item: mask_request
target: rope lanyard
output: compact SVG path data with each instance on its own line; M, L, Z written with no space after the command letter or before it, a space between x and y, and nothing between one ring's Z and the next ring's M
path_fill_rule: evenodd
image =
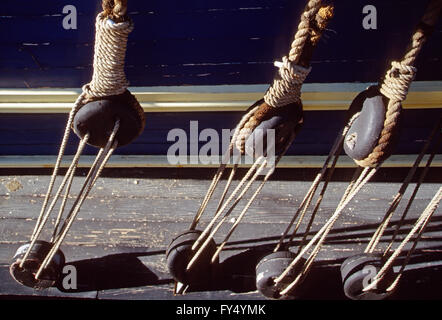
M224 238L213 255L211 261L215 261L233 233L273 172L275 167L291 145L295 137L294 131L287 137L281 151L273 160L273 166L265 155L259 156L236 186L232 187L232 181L237 171L238 163L244 151L244 144L258 124L256 113L260 111L267 101L270 108L277 109L293 102L300 102L300 90L305 78L310 70L309 63L313 49L316 45L322 33L333 14L333 6L321 6L321 1L315 0L310 0L307 4L291 46L289 57L283 57L283 63L276 62L275 64L279 69L279 75L274 81L265 94L263 104L256 103L242 118L236 127L229 146L223 157L222 163L215 174L204 198L196 214L190 227L191 231L195 229L209 203L230 160L232 160L233 165L213 217L192 246L193 255L186 267L186 271L196 264L210 241L226 221L235 208L265 169L269 169L253 192L250 198L241 210ZM235 156L235 148L241 152ZM234 190L227 196L231 186Z
M388 271L392 268L394 263L406 244L417 231L418 233L412 247L409 251L395 279L386 291L392 291L396 286L423 232L438 204L440 200L437 193L426 209L422 212L421 216L417 219L415 226L409 233L402 243L391 253L391 249L394 244L399 231L403 224L413 201L430 167L432 161L442 142L442 119L440 119L438 124L435 126L421 152L410 170L399 191L392 202L383 219L371 239L364 252L365 253L373 253L386 230L391 219L416 171L417 168L426 152L437 135L438 139L434 145L431 153L411 195L399 221L396 226L395 230L389 243L384 251L383 257L389 257L377 274L373 279L373 283L363 290L366 291L375 288L378 283L383 280Z
M288 106L302 110L301 93L301 87L311 70L310 63L312 54L319 41L319 40L327 25L332 18L334 13L334 7L331 5L322 5L322 1L317 0L308 1L300 20L297 31L291 44L291 48L288 56L284 56L281 62L277 61L273 64L278 68L278 75L265 93L263 103L246 114L247 120L240 129L239 135L235 146L242 152L244 152L244 144L257 126L261 123L263 119L275 113L283 107Z
M388 259L373 279L371 283L363 290L368 291L376 287L380 281L384 278L385 274L392 268L394 262L403 250L406 245L416 233L415 239L394 281L386 290L391 291L395 289L402 275L404 270L410 259L411 255L414 251L431 218L436 210L442 198L442 186L438 190L426 208L422 213L411 230Z
M73 204L65 216L65 209L80 157L91 136L87 132L80 140L76 153L51 201L51 197L55 183L76 113L87 103L104 97L122 94L127 90L128 83L124 71L124 62L128 35L133 29L133 24L126 14L127 1L105 1L103 3L103 12L97 15L96 24L96 35L94 53L94 72L91 82L83 86L82 92L75 102L70 112L58 154L41 210L32 233L29 246L20 262L19 268L23 268L25 263L31 252L59 199L63 198L55 220L54 229L51 236L50 242L52 246L44 259L35 275L35 279L39 279L43 271L48 267L66 236L89 193L100 176L107 162L118 145L117 137L120 127L120 120L116 119L111 132L104 147L100 148L78 194L75 199ZM111 8L111 12L107 11Z
M364 252L367 253L373 253L375 249L382 237L394 213L401 201L405 192L414 176L417 169L424 156L436 135L439 134L438 142L436 144L430 156L427 161L425 168L427 168L421 174L419 178L420 183L417 183L412 195L409 200L407 206L402 215L400 224L397 227L395 234L393 236L389 248L393 244L401 223L405 220L406 216L422 182L427 174L428 170L441 142L441 132L442 124L440 119L438 124L436 124L423 148L409 171L398 192L394 198L383 219L371 239Z
M304 246L307 236L323 197L338 157L342 149L342 143L346 143L345 135L351 125L358 117L359 113L354 114L337 139L319 174L313 182L302 202L276 246L274 252L282 249L284 240L297 218L298 221L290 238L285 247L289 246L293 239L301 223L317 189L319 184L324 178L330 160L334 156L335 158L316 203L302 240L296 257L274 282L276 284L281 284L288 274L295 270L308 250L312 249L295 279L280 292L281 296L290 294L308 273L328 234L347 205L378 170L389 154L388 149L396 126L401 108L401 101L405 100L410 85L417 70L413 65L425 41L430 33L431 26L435 25L439 16L442 0L431 0L423 17L411 39L411 43L403 59L399 62L392 62L392 67L387 73L380 87L381 93L389 99L384 125L378 143L370 154L363 160L354 160L358 166L334 213L308 243Z

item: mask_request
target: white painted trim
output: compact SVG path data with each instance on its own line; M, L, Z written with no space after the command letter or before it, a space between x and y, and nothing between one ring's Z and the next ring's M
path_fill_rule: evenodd
M163 155L113 155L109 161L106 167L111 168L214 168L219 166L216 164L186 164L172 165L167 160L167 156ZM41 155L29 156L19 156L10 155L6 156L0 156L0 168L53 168L57 156L45 156ZM302 156L284 156L281 160L277 167L280 168L321 168L327 156ZM384 168L412 167L417 155L393 155L383 163ZM337 168L351 168L356 167L355 163L347 156L342 155L337 164ZM79 163L79 167L90 167L95 156L81 156ZM442 167L442 155L437 154L432 163L432 167ZM63 159L61 166L68 167L72 160L72 156L67 155ZM424 166L428 156L425 156L420 166ZM244 164L240 167L249 167L249 164Z
M145 112L163 112L226 111L243 111L262 97L268 85L236 85L202 86L145 87L135 87L129 88L139 101ZM67 89L0 89L0 113L68 113L82 89L65 88ZM328 84L314 83L305 83L303 87L302 99L305 110L346 110L355 96L373 83L332 83ZM403 104L403 108L442 108L442 81L413 82L406 100Z

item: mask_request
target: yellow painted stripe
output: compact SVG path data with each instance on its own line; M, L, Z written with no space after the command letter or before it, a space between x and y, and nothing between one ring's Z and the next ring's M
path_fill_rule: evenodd
M140 102L145 112L176 112L209 111L244 111L257 100L263 97L267 85L239 85L231 86L172 87L130 88ZM81 89L56 89L52 90L36 89L0 89L0 113L66 113L72 108L72 104L80 93ZM370 84L333 83L335 84L304 84L302 98L305 110L346 110L355 96ZM402 106L407 109L423 109L442 108L442 82L415 82Z
M217 168L217 164L186 163L182 164L170 164L165 155L156 156L154 155L113 155L106 166L110 168L206 168ZM0 168L53 168L56 158L55 156L44 156L40 155L30 156L17 156L10 155L6 156L0 156ZM321 168L326 158L325 156L312 156L304 155L302 156L284 156L281 160L277 167L280 168ZM384 168L412 167L417 155L393 155L382 164ZM336 167L340 168L356 168L355 163L346 155L340 157ZM79 163L79 167L90 167L94 160L94 156L81 156ZM436 155L432 163L432 167L442 167L442 155ZM72 156L67 155L63 159L61 166L68 167L72 160ZM425 165L428 156L425 156L420 166ZM249 167L251 164L243 164L239 167Z

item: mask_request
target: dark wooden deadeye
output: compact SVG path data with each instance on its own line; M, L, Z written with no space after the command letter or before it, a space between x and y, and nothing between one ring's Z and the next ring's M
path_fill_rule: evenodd
M38 288L49 287L55 283L60 275L64 262L64 256L59 248L76 217L83 203L113 152L118 147L129 143L143 132L145 121L144 112L137 100L127 89L128 84L124 71L124 62L128 35L133 29L133 23L127 15L124 2L115 1L110 8L109 1L103 1L103 7L104 11L97 16L96 23L96 35L94 65L94 73L91 82L83 87L83 93L79 96L70 113L56 163L41 211L29 242L19 248L15 256L16 261L10 266L10 273L19 282L27 286ZM73 181L79 159L86 144L92 145L99 148L99 152L84 181L81 190L69 212L64 215L65 207ZM49 201L71 129L78 135L81 140L74 158L50 204ZM63 198L56 220L50 241L38 240L51 213L59 198ZM65 188L65 195L60 196ZM65 222L60 226L63 218Z
M228 263L221 261L220 256L248 211L273 173L275 168L301 130L306 119L300 95L302 86L311 69L313 51L334 14L334 6L325 1L309 0L305 8L289 54L279 62L275 62L278 72L263 98L250 107L237 126L227 151L188 230L178 233L171 242L165 254L168 270L175 282L174 293L184 293L194 288L216 286L225 279L230 271ZM133 28L132 20L127 16L126 1L103 1L103 12L97 15L93 81L86 85L71 111L59 153L40 214L29 242L18 248L9 272L19 283L34 288L47 288L53 286L58 280L66 258L60 248L81 207L115 149L131 143L142 133L145 125L144 112L134 95L129 92L124 70L124 62L128 36ZM378 85L369 87L354 99L349 109L345 127L340 131L323 166L315 178L281 237L273 237L277 243L253 256L252 287L269 299L300 298L307 277L336 222L344 210L392 153L398 134L401 106L416 72L414 63L423 44L440 14L441 0L432 0L426 14L413 36L410 47L401 62L392 62L392 67ZM438 205L442 196L440 187L411 229L394 250L392 249L399 234L407 232L401 229L411 204L440 145L441 124L440 119L382 220L373 234L365 251L340 262L343 293L350 299L383 299L392 295L409 259ZM318 232L311 231L333 173L342 150L359 166L332 215L327 216ZM387 247L381 255L375 252L405 192L426 152L432 147L433 140L438 140L433 147L417 185ZM80 156L87 144L99 148L98 154L84 181L72 207L64 213ZM71 129L81 139L76 154L52 200L51 195ZM51 214L61 197L62 201L49 242L39 239ZM246 155L255 160L235 187L234 181L239 171L240 162ZM209 202L215 202L214 216L203 228L201 218L209 206ZM392 271L406 244L414 241L397 273ZM219 188L224 172L233 163L224 188ZM174 224L173 231L183 224L160 221L159 225ZM233 214L242 200L246 200L238 215ZM367 270L374 273L367 283ZM232 265L236 261L234 255L228 259ZM225 235L220 234L230 222ZM300 229L305 223L307 228L301 233ZM221 242L217 243L215 236L221 236ZM308 211L313 203L313 207L308 220Z
M379 87L370 87L355 98L349 110L348 123L338 136L322 169L314 181L273 252L258 262L256 273L256 288L268 298L284 298L297 295L296 290L306 277L328 234L346 206L375 173L392 152L400 119L401 103L405 98L416 71L413 65L424 43L438 19L441 8L441 1L430 1L427 10L413 35L411 44L401 62L394 62ZM277 63L279 73L263 99L253 105L237 126L228 151L225 156L225 161L232 158L235 145L242 155L245 151L258 158L225 202L237 166L236 162L226 183L213 218L202 232L198 231L199 237L191 242L185 235L193 231L207 206L226 167L224 163L219 168L189 230L176 238L168 252L168 265L177 282L176 292L185 292L188 287L197 284L192 277L183 277L185 273L192 274L192 269L207 270L209 274L214 275L213 269L218 263L218 257L221 251L273 171L266 173L262 181L236 219L221 244L215 249L213 238L260 173L267 164L266 153L256 152L254 143L250 143L248 139L266 137L257 128L275 129L276 164L291 143L303 122L300 88L308 72L309 59L315 45L332 14L332 6L321 7L321 1L309 1L303 14L289 57L284 57L282 63ZM342 269L344 291L350 299L381 299L390 295L394 287L366 285L364 271L365 266L376 267L374 283L393 278L391 269L393 257L399 249L388 259L389 249L381 256L373 254L374 248L389 221L386 217L369 244L364 259L352 259L344 262ZM359 166L333 214L319 231L307 242L307 235L318 211L342 148ZM289 250L292 240L297 233L322 179L324 181L297 253L293 253ZM403 194L427 148L425 147L399 192L398 200ZM429 220L435 209L434 204L440 202L440 189L422 216ZM395 201L386 216L390 218L399 201ZM283 242L296 221L295 226L289 241ZM435 132L440 131L440 123L435 127ZM286 113L288 108L299 112ZM328 167L332 157L334 162ZM182 236L183 242L177 243Z
M194 277L181 275L196 273L192 269L209 270L216 267L219 255L268 179L272 174L276 165L292 143L297 133L301 129L303 122L303 109L301 99L301 87L311 69L310 64L312 53L327 25L333 16L333 6L316 1L309 1L303 13L288 56L283 57L282 62L275 62L275 66L279 68L278 73L262 99L251 106L236 128L229 147L206 195L189 229L175 239L168 250L168 266L177 281L176 292L181 293L185 292L189 286L195 285ZM228 180L224 188L213 218L202 232L195 229L199 221L214 193L227 165L232 159L233 165ZM221 243L216 247L213 238L230 216L235 208L261 174L265 176L237 217ZM245 154L251 156L255 161L234 189L232 183L237 170L241 156ZM200 235L191 242L190 247L188 236L191 231ZM275 294L276 289L269 288L263 292L272 292L272 298ZM259 287L271 285L269 281L264 281ZM182 244L177 242L182 238ZM211 274L216 275L212 270Z
M378 87L370 87L355 98L349 109L348 123L337 138L328 158L295 214L274 252L288 251L292 241L310 205L321 180L325 177L324 183L313 209L307 229L309 231L322 200L339 156L343 148L349 157L353 159L358 166L350 183L334 212L324 225L308 242L305 233L297 253L288 266L272 281L266 281L275 288L269 291L259 282L266 272L257 267L257 287L264 295L274 298L295 295L298 288L307 275L328 234L344 209L360 190L371 178L382 164L391 154L394 148L394 142L397 137L401 110L401 101L405 100L410 85L417 70L413 65L422 47L438 20L442 6L442 1L430 1L427 9L412 37L410 46L401 62L393 61L392 66ZM392 268L395 257L400 253L408 239L391 254L390 250L394 239L383 255L374 254L374 249L382 236L391 217L434 136L441 133L441 123L440 119L428 141L407 177L379 227L373 236L365 252L360 256L348 258L341 267L344 291L349 299L382 299L390 295L396 286L405 265L393 281ZM434 204L441 200L441 189L439 189L429 206L422 214L419 224L420 235L424 228L423 223L435 212ZM364 267L375 267L373 282L368 285ZM295 226L289 241L285 244L283 240L296 221ZM287 264L279 257L275 257L275 264ZM436 145L427 165L429 166L437 149ZM333 156L334 160L329 170L327 165ZM268 265L272 255L264 258ZM281 283L289 283L281 288ZM420 179L424 180L425 171ZM403 214L403 221L407 210ZM413 233L418 231L413 228Z

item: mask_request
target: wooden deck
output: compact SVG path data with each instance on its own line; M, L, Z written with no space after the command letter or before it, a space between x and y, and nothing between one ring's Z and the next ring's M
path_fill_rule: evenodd
M0 178L0 296L73 298L142 300L185 299L219 300L242 299L265 299L256 290L254 284L254 267L260 256L272 249L308 188L315 170L287 169L276 173L274 179L267 184L221 255L221 269L216 280L210 287L194 289L184 296L172 296L173 282L165 264L165 251L172 238L178 233L187 229L208 187L213 170L179 169L124 170L108 169L96 185L87 199L62 248L68 263L77 267L78 289L67 293L61 286L42 291L36 291L18 284L10 277L8 268L13 255L20 244L28 240L40 209L49 179L47 172L2 169ZM403 179L405 170L383 169L350 204L336 224L311 273L306 280L301 299L344 299L338 267L344 258L362 252ZM439 207L412 260L393 299L410 299L442 298L439 290L442 284L442 212ZM351 174L351 169L339 169L314 224L313 230L318 230L337 204ZM409 230L412 222L428 203L442 180L441 168L433 168L429 175L429 181L422 186L410 210L408 223L403 230ZM413 188L412 184L392 221L397 221ZM202 220L204 226L213 212L214 204L210 204ZM78 189L81 174L75 184Z

